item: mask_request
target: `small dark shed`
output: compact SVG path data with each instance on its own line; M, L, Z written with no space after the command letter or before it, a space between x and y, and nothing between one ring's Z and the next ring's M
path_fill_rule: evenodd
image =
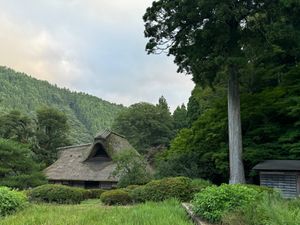
M282 192L283 196L288 198L297 197L300 195L300 160L268 160L263 162L256 165L253 169L259 172L260 180L260 185L274 188L278 189Z

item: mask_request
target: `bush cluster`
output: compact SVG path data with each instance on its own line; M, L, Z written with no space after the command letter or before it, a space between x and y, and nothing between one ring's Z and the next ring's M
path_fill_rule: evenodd
M244 186L255 189L257 191L260 193L275 194L273 195L279 194L281 193L277 192L279 191L270 187L262 186L261 186L250 184L245 184Z
M283 199L280 195L276 194L270 194L265 192L262 198L250 204L235 211L232 211L225 214L222 219L222 224L225 225L298 225L300 220L300 199L295 199L291 200Z
M196 194L192 202L194 206L194 211L197 215L206 220L213 223L221 221L223 215L230 211L233 211L241 207L245 207L258 199L260 192L253 188L242 185L232 185L224 184L218 187L214 186L208 187L202 191Z
M104 204L113 205L117 204L121 205L122 204L137 203L149 201L153 201L157 202L159 201L163 201L167 199L175 198L181 201L190 201L195 193L201 191L207 187L213 185L210 182L200 179L193 180L189 178L185 177L172 177L158 180L154 180L144 185L130 185L123 189L118 189L110 191L107 191L101 195L101 199Z
M123 189L117 189L113 190L105 191L105 192L101 194L100 198L103 203L107 205L126 205L132 203L132 199L129 194L129 192Z
M125 189L129 191L133 190L137 188L141 187L141 185L128 185Z
M42 202L54 203L63 204L77 204L86 199L89 193L85 189L66 186L65 185L47 184L35 188L28 192L29 197L31 201Z
M175 198L182 201L188 201L192 198L193 194L192 187L192 181L190 178L182 177L173 177L171 178L167 178L159 180L154 180L142 186L136 188L131 191L131 195L134 202L157 201L162 201L166 199Z
M101 194L107 190L99 189L88 189L87 191L86 189L85 199L96 199L100 198Z
M26 204L27 200L27 198L25 194L14 190L12 190L6 187L0 187L0 217L8 215L22 208Z

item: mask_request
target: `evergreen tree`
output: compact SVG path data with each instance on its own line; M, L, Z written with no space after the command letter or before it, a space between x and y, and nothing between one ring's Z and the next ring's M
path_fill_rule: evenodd
M58 110L57 109L45 107L37 111L37 132L36 134L38 146L37 145L36 153L39 158L48 165L54 162L55 159L57 159L57 148L65 146L70 144L68 137L69 128L66 115Z
M16 142L11 140L0 139L0 185L10 186L16 188L27 188L37 186L45 183L45 178L40 171L41 168L39 164L32 159L35 157L32 151L25 145Z
M183 105L177 107L174 112L173 115L174 124L174 128L176 131L176 133L180 130L184 128L188 127L188 123L187 112L186 108L184 104L181 104Z
M159 99L157 106L157 107L163 111L168 112L170 115L170 111L166 98L165 100L164 96L161 96Z
M31 119L27 116L21 114L21 112L15 110L0 116L0 137L7 139L11 139L22 143L29 143L30 140L33 136L34 131L33 130L33 123Z

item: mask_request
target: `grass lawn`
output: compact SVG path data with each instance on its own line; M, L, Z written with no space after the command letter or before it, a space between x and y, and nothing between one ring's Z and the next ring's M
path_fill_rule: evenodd
M191 225L193 224L188 218L185 212L178 201L174 200L170 200L160 203L148 203L132 206L109 207L101 205L100 201L86 201L79 205L63 205L41 204L31 204L25 209L13 215L0 219L0 225Z

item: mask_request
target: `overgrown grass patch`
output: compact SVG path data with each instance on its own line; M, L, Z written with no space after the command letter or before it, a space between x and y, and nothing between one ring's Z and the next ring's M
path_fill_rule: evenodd
M143 204L131 206L117 206L119 207L111 206L103 206L97 201L82 202L84 204L76 205L64 205L42 204L33 204L24 210L6 218L0 221L0 225L39 225L37 224L49 225L121 225L189 225L193 224L188 218L184 210L181 206L179 201L172 199L165 202L155 203L150 202Z
M300 199L294 199L290 200L281 198L279 195L273 194L269 195L265 194L263 198L244 207L235 211L229 212L223 216L222 221L222 225L299 225L300 217Z

